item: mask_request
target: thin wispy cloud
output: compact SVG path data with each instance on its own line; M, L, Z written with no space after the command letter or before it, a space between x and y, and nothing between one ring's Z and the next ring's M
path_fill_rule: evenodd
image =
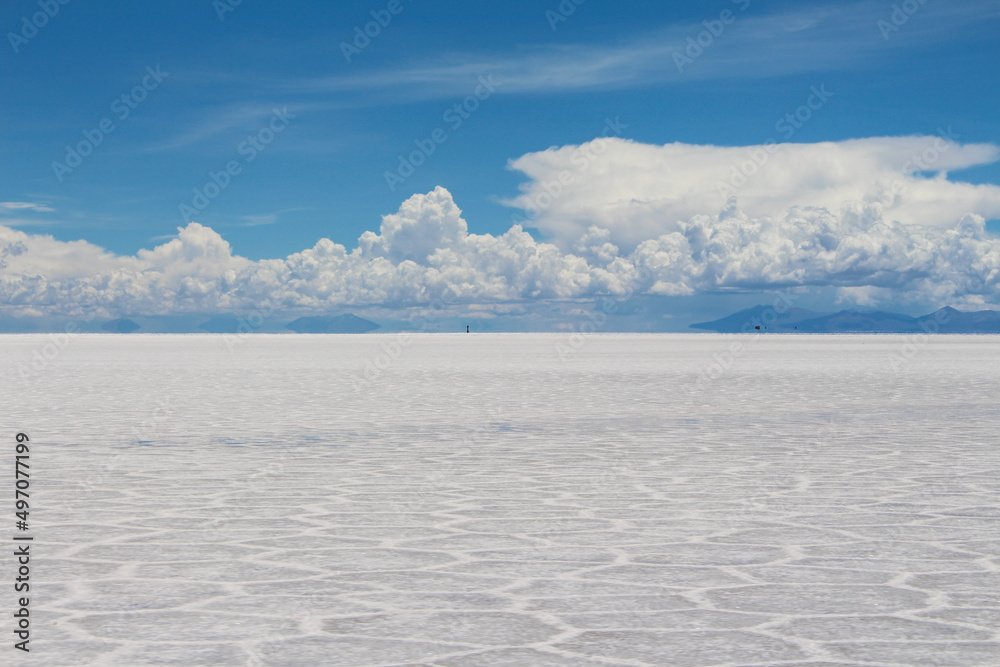
M285 214L298 211L311 210L309 207L292 207L273 212L241 216L242 222L240 226L251 227L270 225L279 222Z
M895 47L954 39L957 28L998 18L1000 10L939 3L930 8L892 45L879 32L878 22L892 13L883 3L864 2L847 5L800 9L766 16L754 15L752 6L744 13L734 8L734 20L706 46L688 52L689 40L707 29L702 23L672 25L620 44L563 44L517 47L515 54L452 54L417 65L290 81L282 85L290 94L356 94L363 91L378 92L380 99L390 97L400 100L455 95L466 91L478 76L491 74L502 83L502 93L548 93L626 88L718 79L760 78L873 64L872 55ZM675 53L694 59L684 67L678 67ZM717 20L718 13L706 12L706 20Z
M0 223L4 226L12 228L31 227L36 227L43 226L48 227L54 225L59 224L59 221L25 218L14 218L2 217L0 219Z
M46 203L30 202L0 202L0 212L15 211L52 212L56 210Z
M38 213L43 214L55 212L54 208L50 206L48 202L8 201L0 203L0 224L7 227L16 228L59 224L55 221L49 216L41 215L34 217L23 217Z
M273 112L274 105L261 104L241 104L220 109L216 108L211 110L170 138L149 147L149 151L161 151L181 149L200 144L215 137L244 131L251 131L266 120Z
M329 68L332 74L289 77L230 70L186 74L180 70L177 79L204 85L209 82L225 91L227 103L196 105L179 120L180 128L172 136L146 148L152 152L181 150L251 130L268 117L275 105L294 104L297 113L316 114L469 95L483 76L497 82L497 94L545 95L677 85L717 80L758 79L806 73L878 67L880 57L898 49L955 39L961 28L974 24L982 25L1000 17L1000 2L981 5L936 3L924 5L919 16L908 23L904 34L890 43L880 33L877 22L890 16L892 9L881 2L867 2L814 6L764 16L756 4L723 6L733 12L734 19L691 61L678 68L677 57L690 58L689 43L707 28L702 22L678 23L626 37L612 43L571 43L519 44L502 53L446 52L403 66ZM717 21L720 9L705 12L705 21Z

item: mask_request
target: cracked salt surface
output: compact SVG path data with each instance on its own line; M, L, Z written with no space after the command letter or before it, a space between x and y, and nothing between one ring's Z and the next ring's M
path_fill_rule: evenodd
M535 666L610 665L855 667L1000 665L1000 407L1000 337L934 337L896 372L888 361L905 343L897 336L745 337L745 353L707 385L697 380L734 339L721 336L594 335L564 360L555 349L563 335L412 336L400 356L371 381L361 375L394 336L252 336L230 348L222 336L76 336L40 371L21 377L47 336L0 336L7 438L22 429L32 436L32 629L30 657L5 646L4 664L72 665ZM10 557L3 559L5 581L12 581Z

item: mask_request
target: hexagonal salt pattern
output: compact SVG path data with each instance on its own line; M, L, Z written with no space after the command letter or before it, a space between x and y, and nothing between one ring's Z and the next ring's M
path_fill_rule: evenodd
M1000 665L1000 408L1000 338L933 338L896 371L887 360L907 341L898 337L746 337L746 353L720 372L705 373L733 339L716 336L591 336L570 355L556 351L564 337L547 335L414 336L376 377L364 370L393 336L252 336L231 346L218 336L79 336L41 373L5 396L5 410L33 437L32 653L27 657L5 650L4 664L73 665L433 666L442 667L700 666L879 667ZM44 337L0 337L0 372L9 379Z

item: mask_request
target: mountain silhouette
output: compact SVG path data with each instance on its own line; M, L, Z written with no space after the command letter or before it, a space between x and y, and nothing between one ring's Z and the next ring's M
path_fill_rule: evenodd
M344 315L334 316L323 316L301 317L286 325L286 328L299 333L365 333L381 327L377 324L349 313Z
M141 328L141 325L129 319L119 318L107 322L101 326L102 330L113 333L131 333Z
M796 308L789 308L783 313L778 313L776 307L759 305L713 321L691 324L691 328L724 333L745 333L756 332L756 326L767 327L767 332L784 333L886 333L909 334L937 333L948 334L1000 334L1000 311L961 311L949 306L920 317L916 317L887 311L847 309L835 313L823 314Z
M230 334L251 332L257 328L254 323L244 318L239 318L233 315L219 315L208 320L198 325L198 329L204 330L209 333L223 333Z

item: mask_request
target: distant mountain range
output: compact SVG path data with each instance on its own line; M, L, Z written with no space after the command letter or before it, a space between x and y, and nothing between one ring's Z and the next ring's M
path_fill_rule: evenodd
M102 330L113 333L131 333L140 329L141 325L129 319L120 318L104 323L101 327Z
M777 333L885 333L1000 334L1000 311L967 312L947 307L921 317L883 311L862 311L851 309L829 314L825 314L798 308L789 308L779 313L776 307L759 305L714 321L692 324L690 328L726 333L747 333L759 330Z
M258 332L279 333L292 331L298 333L363 333L382 328L379 324L349 313L337 316L302 317L286 324L276 318L265 321L252 316L240 317L230 314L217 315L203 321L204 316L169 319L137 316L133 319L119 318L101 323L97 321L82 326L76 325L74 331L106 332L123 334L134 333L193 333L242 334ZM17 321L0 326L0 332L71 331L63 326L24 326L16 329Z
M260 326L255 322L252 323L248 320L242 319L232 315L221 315L212 318L198 325L198 329L202 330L209 333L225 333L229 334L244 333L248 333L256 330Z
M337 316L325 316L301 317L285 325L284 329L300 333L365 333L380 328L380 325L349 313ZM248 318L240 318L230 315L224 315L215 317L201 324L199 328L212 333L250 333L259 329L260 324Z
M331 317L329 316L301 317L286 325L287 329L300 333L365 333L380 328L380 325L373 322L348 313L343 315Z
M918 317L884 311L848 309L833 313L825 313L799 308L784 308L781 313L774 306L758 305L713 321L690 324L691 329L724 333L750 333L758 331L772 333L886 333L909 334L935 333L950 334L1000 334L1000 311L965 312L949 307ZM356 334L371 332L383 328L377 323L348 313L343 315L300 317L290 322L288 317L221 314L212 316L192 314L175 316L137 315L109 320L85 318L79 320L0 317L0 333L51 333L64 332L129 334L134 333L210 333L244 335L249 333ZM398 331L399 322L388 323L389 331ZM451 330L465 330L463 324Z

